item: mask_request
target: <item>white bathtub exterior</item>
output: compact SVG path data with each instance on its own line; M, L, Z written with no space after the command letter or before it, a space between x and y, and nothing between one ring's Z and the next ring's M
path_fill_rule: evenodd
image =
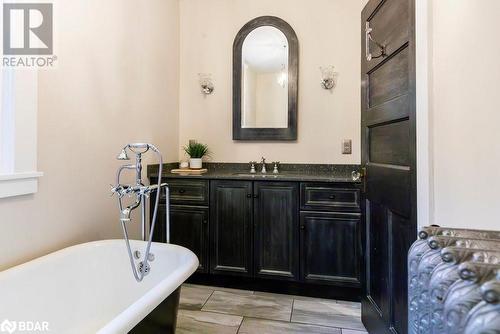
M6 320L20 322L48 322L49 333L63 334L90 333L126 333L144 318L190 276L198 268L198 259L190 250L179 246L153 242L152 249L156 259L151 263L151 271L141 283L137 283L132 274L124 240L104 240L77 245L53 253L7 270L0 273L0 324ZM138 249L143 252L146 243L141 241L132 241L133 250Z

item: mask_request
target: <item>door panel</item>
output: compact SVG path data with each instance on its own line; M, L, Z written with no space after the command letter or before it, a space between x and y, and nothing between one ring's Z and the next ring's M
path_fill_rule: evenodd
M407 166L410 161L409 143L410 141L410 125L408 120L404 121L399 121L395 123L387 123L369 128L370 142L369 154L370 162L375 163L382 163L403 166Z
M248 276L252 276L251 265L253 260L252 253L252 183L245 181L211 181L210 190L211 194L210 198L211 202L211 247L210 272L215 273Z
M306 282L324 284L334 283L338 286L340 282L351 286L359 286L359 263L360 243L359 226L360 220L358 215L354 214L311 212L301 212L300 224L301 232L300 238L301 260L301 279Z
M366 165L367 167L367 174L370 173L368 178L366 178L366 197L377 203L380 203L388 207L404 216L408 216L412 208L412 204L409 195L409 189L411 186L411 176L409 167L389 165L379 165L372 163Z
M180 206L171 206L170 215L170 229L171 243L185 247L193 251L199 260L199 266L198 271L204 273L208 273L208 208L200 208Z
M407 333L406 276L406 258L409 247L416 236L416 151L415 96L415 50L414 27L414 0L370 0L362 13L361 32L363 37L362 51L362 163L366 167L365 183L365 263L363 276L366 277L362 305L362 316L364 324L370 332L385 333ZM371 35L373 39L385 46L385 55L368 61L365 56L365 29L367 21L372 29ZM374 56L380 54L377 45L370 41L370 50Z
M299 230L298 217L298 184L282 182L277 183L269 182L254 182L254 194L255 198L254 207L254 216L255 228L254 232L255 268L255 276L266 277L281 278L291 280L298 280L298 264L299 255L298 234Z
M395 98L408 93L409 84L408 79L409 73L407 72L409 59L407 46L403 46L400 52L392 56L392 58L387 60L378 67L374 68L371 72L368 73L368 78L370 89L368 93L368 104L370 108L378 106Z
M402 95L394 99L382 104L378 106L372 107L369 110L369 114L365 115L366 126L377 125L385 123L389 123L396 119L401 119L405 118L408 119L408 111L407 107L410 102L410 96L406 95Z
M373 30L372 36L374 40L386 46L386 53L389 57L412 38L413 30L412 24L407 24L412 21L414 9L408 0L370 0L363 11L362 15L363 19L362 25L363 33L363 50L364 48L364 34L365 22L370 22L370 26ZM376 58L365 64L367 70L365 73L385 61L385 58ZM375 43L370 41L370 50L377 50ZM364 49L362 55L364 58Z
M369 286L369 295L376 306L377 311L382 319L389 319L390 313L390 308L389 261L388 263L389 255L388 242L389 236L386 215L386 211L384 207L374 202L369 202L370 212L370 216L367 220L370 242L369 255L370 253L369 264L370 277Z

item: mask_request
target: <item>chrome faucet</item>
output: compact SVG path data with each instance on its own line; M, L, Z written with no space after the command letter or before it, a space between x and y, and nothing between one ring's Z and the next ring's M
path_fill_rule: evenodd
M120 215L120 222L122 227L132 269L135 278L137 282L141 282L146 274L148 274L150 270L149 262L153 260L154 256L150 251L157 215L161 188L164 187L166 191L166 235L167 243L169 243L169 189L166 183L161 183L163 160L161 153L153 144L139 143L133 143L125 146L117 157L118 160L130 160L127 150L135 154L135 164L127 164L119 167L116 176L116 185L111 188L112 195L116 194L118 197L118 204ZM134 256L131 249L127 225L132 221L131 216L132 211L140 206L141 210L141 223L142 240L147 242L144 258L138 263L137 269L134 260ZM142 181L142 155L150 150L153 151L158 157L159 166L158 183L154 185L145 186ZM147 234L146 201L150 194L156 191L156 195L149 236ZM120 183L121 174L125 170L135 170L135 184L131 185ZM123 199L125 196L130 197L135 197L135 201L130 205L124 206ZM141 253L137 250L133 253L136 255Z
M250 172L251 174L255 174L256 173L255 164L258 162L254 161L250 161L252 162L249 162L250 166Z
M261 159L262 168L261 171L262 175L263 174L267 173L266 166L266 160L263 156Z
M279 174L279 166L280 162L279 161L275 161L274 163L273 161L273 174Z

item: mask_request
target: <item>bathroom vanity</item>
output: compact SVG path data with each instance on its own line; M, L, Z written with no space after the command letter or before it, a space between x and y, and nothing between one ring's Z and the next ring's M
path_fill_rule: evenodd
M200 176L183 176L170 173L171 166L166 166L163 179L170 187L170 242L187 247L198 256L200 263L196 274L190 279L194 282L260 290L357 300L360 294L361 232L361 183L353 180L351 173L359 166L291 165L279 174L250 174L245 172L246 164L210 164L208 173ZM154 237L155 241L166 242L165 220L166 207L161 205ZM157 166L149 166L148 173L151 182L157 182Z

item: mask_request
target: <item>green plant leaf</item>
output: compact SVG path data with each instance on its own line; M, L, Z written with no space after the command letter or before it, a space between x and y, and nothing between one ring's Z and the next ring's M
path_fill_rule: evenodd
M183 148L187 155L188 155L192 158L202 158L207 155L209 155L209 152L208 145L196 142L192 142L186 146L183 147Z

